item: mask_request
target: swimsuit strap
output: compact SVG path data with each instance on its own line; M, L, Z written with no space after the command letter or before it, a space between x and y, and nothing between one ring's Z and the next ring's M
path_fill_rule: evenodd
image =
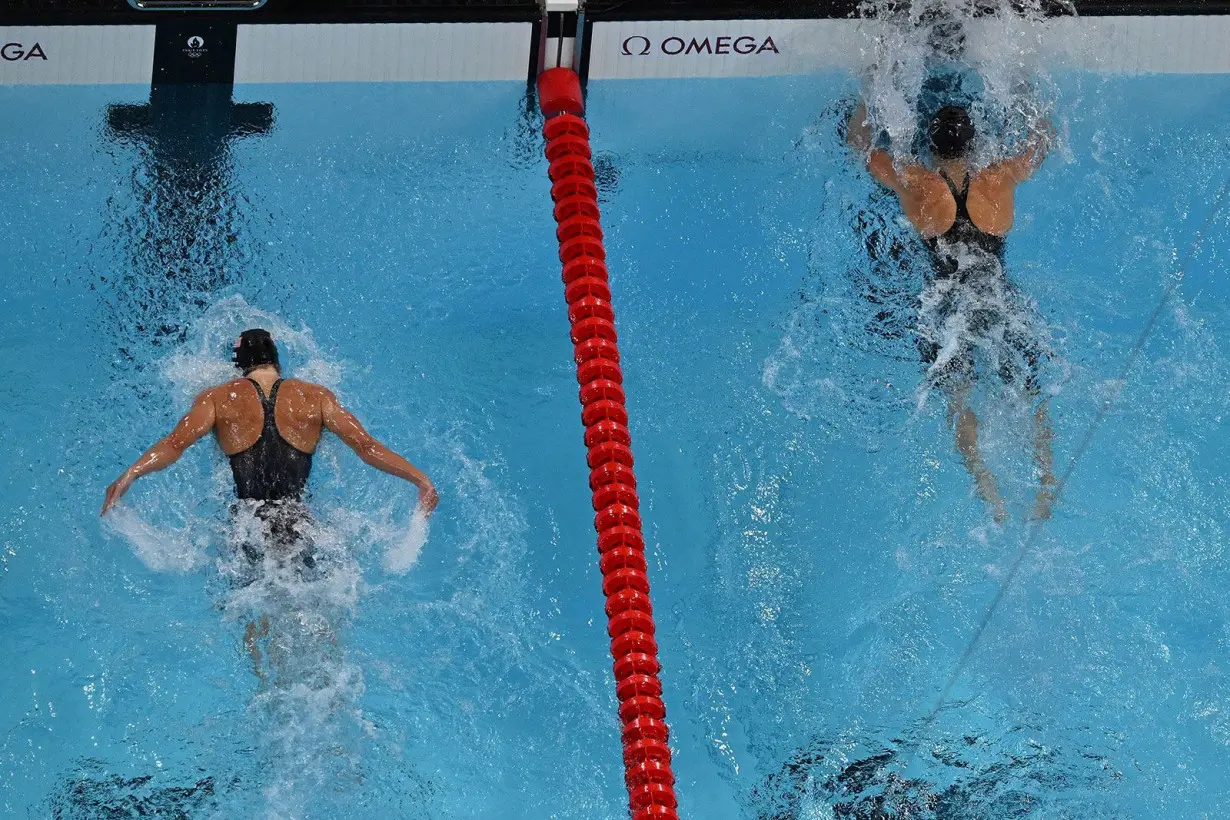
M277 428L276 421L276 405L279 388L283 379L277 379L272 387L269 396L268 401L264 403L264 421L263 425L264 429L276 437L280 439L281 435Z
M263 406L268 405L272 406L276 404L277 397L280 386L284 380L280 378L276 380L268 396L266 396L261 386L256 380L250 378L246 379L253 384L257 391L260 400Z
M259 383L251 378L247 379L253 384L257 391L262 405L263 415L263 421L262 426L265 431L272 431L277 433L276 420L276 404L279 388L283 380L279 378L274 384L267 398Z
M940 176L946 183L954 199L957 211L956 217L957 221L965 220L973 224L971 215L969 213L967 201L971 179L968 170L964 173L963 186L959 191L955 184L946 174L941 171Z
M258 394L258 398L264 406L267 400L264 392L260 384L255 379L248 378L247 380L252 384L253 384Z
M961 189L958 189L956 185L948 175L941 171L940 176L946 183L958 204L961 205L968 196L968 192L971 179L968 170L964 174L963 183Z

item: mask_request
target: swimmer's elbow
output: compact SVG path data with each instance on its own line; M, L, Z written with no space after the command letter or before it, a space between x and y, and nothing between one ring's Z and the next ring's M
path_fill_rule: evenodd
M381 463L384 449L375 439L369 437L355 446L354 450L363 462L374 466Z
M151 460L158 463L162 467L168 466L181 458L192 442L186 441L183 437L173 434L162 441L151 454Z
M882 185L895 191L899 189L899 178L891 156L885 151L881 149L874 149L868 157L867 164L868 171L875 180Z

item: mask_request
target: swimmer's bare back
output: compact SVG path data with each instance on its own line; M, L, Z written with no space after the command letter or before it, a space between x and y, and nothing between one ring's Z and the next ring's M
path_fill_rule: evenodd
M313 453L327 424L326 415L332 420L346 418L351 429L365 432L354 417L340 406L332 392L320 385L296 379L286 379L281 382L275 407L275 424L279 435L296 449L306 453ZM250 377L237 379L206 391L196 401L212 403L215 418L214 433L224 454L228 456L248 450L260 437L265 419L261 399L250 378L259 382L266 396L270 395L277 377L255 372Z
M858 150L867 151L867 167L873 178L897 194L905 215L924 240L942 236L952 227L957 217L958 207L946 175L959 187L965 174L969 174L967 206L971 221L983 232L1000 237L1006 236L1014 223L1015 189L1035 173L1046 155L1049 142L1050 124L1045 122L1038 125L1030 142L1020 154L980 169L971 168L962 158L933 169L915 161L898 167L889 151L871 147L871 131L865 106L861 102L849 121L847 141Z
M103 514L113 506L138 477L166 468L177 461L186 449L212 431L223 453L228 456L246 451L260 439L264 422L264 410L254 380L268 396L280 376L274 367L260 367L244 378L236 379L202 392L171 433L152 447L108 488ZM331 391L320 385L297 379L284 379L279 388L274 420L279 436L296 449L306 453L315 452L324 429L334 433L367 464L383 472L405 479L419 487L419 504L429 513L438 504L438 496L430 479L405 459L376 440L352 413L343 408Z

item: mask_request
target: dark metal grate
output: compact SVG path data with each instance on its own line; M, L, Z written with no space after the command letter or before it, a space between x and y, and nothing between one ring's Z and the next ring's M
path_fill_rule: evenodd
M52 25L57 24L99 24L150 23L162 19L182 19L193 15L214 16L224 5L233 8L242 5L248 7L242 19L244 23L379 22L409 22L532 21L542 18L538 0L268 0L256 9L252 0L137 0L145 9L138 9L127 0L0 0L0 24Z
M737 19L777 19L850 18L858 15L861 0L585 0L586 17L591 20ZM1078 15L1096 16L1129 15L1230 14L1230 0L1071 0ZM1069 14L1069 0L1047 0L1053 14ZM910 0L901 0L906 6Z
M540 9L536 0L268 0L264 5L283 14L299 11L308 13L386 10L412 10L449 8L462 9ZM124 0L0 0L0 11L55 11L105 11L124 12L130 10L130 4ZM198 5L189 0L140 0L144 5ZM203 0L199 5L208 5L211 0Z
M253 10L264 6L267 0L128 0L129 5L136 9L146 11L169 10L177 11L190 10Z
M542 18L538 0L268 0L264 7L244 13L244 23L358 22L531 21ZM592 21L613 20L785 18L846 18L857 14L858 0L585 0L586 18ZM124 0L0 0L0 24L62 24L149 23L160 15L176 17L217 14L209 11L137 11ZM1078 15L1230 14L1230 0L1072 0ZM1053 0L1057 10L1066 5L1066 0ZM172 0L141 0L148 3L168 2Z
M114 0L0 0L0 10L7 11L46 12L71 11L117 11L125 9L125 5Z

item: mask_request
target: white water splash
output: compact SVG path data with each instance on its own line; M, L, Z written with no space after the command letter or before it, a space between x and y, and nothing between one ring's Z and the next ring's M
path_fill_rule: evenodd
M384 570L393 574L403 574L416 564L429 535L429 520L423 510L420 508L415 510L408 525L398 538L386 546L383 561Z
M1053 357L1049 332L1034 303L1013 285L1001 269L997 259L970 249L949 249L959 263L956 275L935 280L924 289L920 297L918 333L923 342L934 346L936 354L917 396L917 410L922 410L932 389L968 368L969 372L956 378L972 377L975 369L992 376L999 375L1007 385L1018 391L1024 390L1031 375L1040 380L1037 387L1053 394L1059 388L1041 380L1044 368Z
M190 523L182 527L156 526L146 521L131 507L121 504L113 508L102 520L103 530L128 542L139 559L153 571L164 572L187 573L204 566L207 561L205 542L200 536L199 530Z
M205 389L235 378L238 374L231 360L234 342L243 330L260 327L269 331L278 346L283 368L286 372L294 371L296 377L336 389L342 378L342 364L327 359L308 328L294 329L279 317L250 305L242 296L235 295L221 299L208 308L192 327L187 341L167 358L163 366L163 373L175 386L177 398L185 403Z
M977 141L974 162L980 166L1014 152L1020 142L1028 137L1035 123L1049 114L1054 93L1044 62L1054 54L1045 47L1053 27L1041 0L1019 0L1015 3L965 0L917 0L903 7L889 0L868 0L862 7L863 16L874 17L872 60L861 79L871 121L888 137L887 147L898 161L913 158L918 147L919 114L929 115L942 104L961 104L968 109L978 134L991 136Z

